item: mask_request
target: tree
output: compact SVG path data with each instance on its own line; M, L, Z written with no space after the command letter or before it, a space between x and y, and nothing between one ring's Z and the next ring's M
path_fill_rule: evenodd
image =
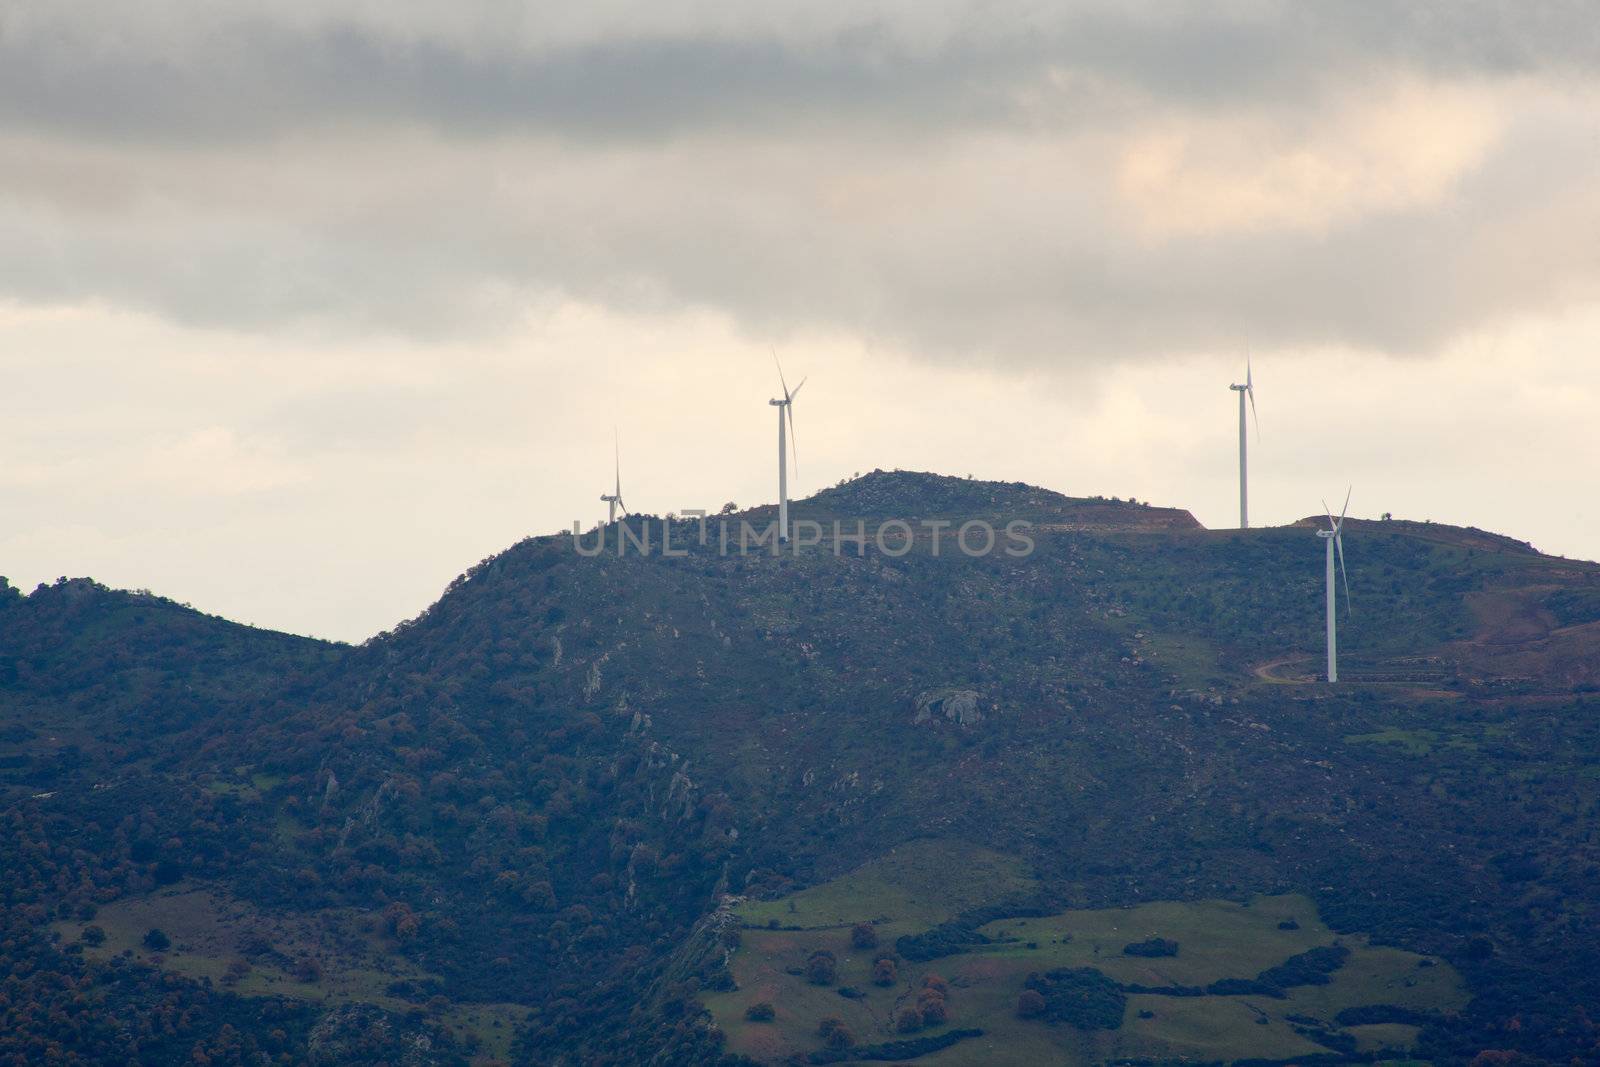
M1017 1004L1017 1013L1019 1017L1027 1019L1040 1017L1045 1011L1047 1005L1045 998L1038 991L1031 989L1025 989L1019 996Z
M923 1025L923 1017L921 1012L917 1007L909 1006L897 1013L895 1020L895 1027L898 1033L911 1033L921 1029Z
M420 919L406 903L397 901L389 905L384 912L385 929L399 941L407 941L415 937L420 929Z
M82 931L81 938L84 943L91 946L98 946L104 943L106 939L105 931L97 925L88 925Z
M945 1022L948 1016L945 995L934 988L925 988L918 996L918 1008L922 1015L925 1025L937 1025Z
M851 933L851 942L853 947L859 949L869 949L877 947L878 939L875 929L871 923L859 923L853 926Z
M771 1003L763 1001L753 1003L746 1008L745 1015L746 1020L754 1022L771 1022L775 1017L775 1009Z
M834 954L827 950L818 950L811 955L806 965L805 971L807 979L813 984L820 985L831 985L836 979L836 960Z
M235 985L253 970L250 962L242 957L236 957L230 961L226 972L222 980L223 984L230 987Z
M872 975L872 981L877 985L884 987L893 986L897 981L897 966L893 958L884 957L877 960L874 965Z
M151 928L143 937L142 942L145 947L155 952L165 952L171 945L170 937L158 928Z

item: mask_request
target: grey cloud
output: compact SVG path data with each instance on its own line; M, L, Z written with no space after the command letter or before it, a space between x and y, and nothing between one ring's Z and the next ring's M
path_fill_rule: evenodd
M1274 344L1348 343L1402 352L1427 351L1459 331L1506 313L1548 305L1600 276L1590 235L1600 230L1600 207L1582 170L1563 175L1565 139L1514 145L1465 183L1456 196L1470 211L1383 210L1321 232L1262 231L1185 236L1147 244L1126 231L1089 174L1064 173L1049 191L1040 175L977 174L943 179L949 187L911 217L830 215L816 184L831 175L891 165L837 144L803 146L742 174L737 150L704 148L672 159L642 152L620 168L585 160L561 164L541 153L509 162L466 152L439 181L451 194L364 168L356 174L391 183L391 199L356 218L319 219L295 188L248 211L209 204L198 190L182 211L155 219L94 219L92 225L34 210L0 215L0 287L31 301L98 299L151 308L177 319L217 327L269 330L306 322L336 331L440 337L495 329L553 293L644 313L698 305L726 309L755 336L776 336L820 325L903 346L931 357L1079 364L1116 356ZM884 179L890 197L915 197L915 160ZM550 172L504 189L487 176L513 165ZM418 221L430 210L445 216L439 224Z
M1344 343L1423 352L1478 322L1592 292L1600 266L1580 238L1595 231L1594 158L1572 155L1593 129L1520 127L1440 205L1385 207L1307 230L1261 228L1145 241L1112 200L1099 138L1138 129L1143 122L1286 113L1314 128L1340 96L1387 78L1531 76L1590 85L1599 50L1589 4L1188 4L1041 6L960 3L868 8L841 4L797 25L741 15L654 24L657 10L611 5L609 21L548 32L512 19L496 34L472 19L508 6L459 7L456 23L431 23L412 7L238 4L137 11L46 5L0 26L0 296L31 302L95 301L146 308L191 324L258 331L298 327L443 338L513 322L528 305L569 296L627 310L716 307L760 337L813 327L843 330L936 357L1050 363L1254 344ZM1005 154L1014 144L1062 146L1059 173L1047 153ZM1537 206L1567 212L1556 225Z
M330 5L324 19L266 3L189 8L191 19L154 20L166 39L135 23L147 10L61 5L12 20L0 35L0 120L19 128L133 140L211 142L273 135L309 123L419 122L461 137L507 131L542 132L586 140L646 138L709 130L868 126L881 130L1047 120L1023 101L1062 73L1113 81L1135 91L1200 104L1310 97L1324 82L1377 66L1401 65L1432 73L1512 73L1595 68L1600 58L1592 7L1585 3L1367 3L1331 4L932 4L927 15L913 7L843 6L797 32L781 23L632 30L620 19L607 34L545 39L537 23L504 22L504 4L460 4L459 23L478 32L421 32L401 18L387 23L368 8Z

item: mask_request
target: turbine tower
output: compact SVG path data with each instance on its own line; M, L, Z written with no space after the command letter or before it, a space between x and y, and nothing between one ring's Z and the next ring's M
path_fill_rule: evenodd
M786 443L786 433L791 442L794 435L792 420L792 402L805 383L804 377L792 392L787 386L775 352L774 357L783 391L783 399L771 399L768 403L778 408L778 475L779 497L778 537L781 542L788 542L789 536ZM798 474L797 444L795 445L795 469Z
M1248 395L1251 414L1254 418L1259 442L1259 421L1256 413L1249 357L1247 356L1247 376L1244 385L1233 384L1228 388L1239 393L1239 466L1240 488L1240 529L1248 529L1247 441L1245 410L1246 399Z
M616 521L616 514L619 506L625 517L628 513L622 500L620 486L620 447L614 430L615 485L613 494L601 494L600 499L608 504L608 526Z
M1329 529L1317 531L1318 536L1326 542L1326 581L1327 679L1330 684L1338 681L1337 667L1335 557L1336 549L1338 557L1338 567L1345 591L1347 615L1349 610L1349 592L1347 574L1342 548L1342 526L1347 512L1350 494L1347 490L1347 499L1339 517L1336 521L1324 501L1325 511L1328 515Z

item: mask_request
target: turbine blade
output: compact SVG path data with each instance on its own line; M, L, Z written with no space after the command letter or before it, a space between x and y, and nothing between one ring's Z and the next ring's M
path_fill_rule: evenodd
M1350 594L1346 567L1342 547L1342 536L1336 535L1334 540L1337 552L1341 577L1344 587L1346 614L1350 614Z
M614 426L614 449L615 471L615 493L620 498L620 446L619 437L616 429Z
M1250 355L1245 354L1245 395L1250 398L1250 418L1256 420L1256 443L1261 443L1261 417L1256 412L1256 383L1250 375Z
M787 414L787 420L790 442L790 451L796 479L798 480L798 450L793 421L793 409L792 404L786 404L784 408Z
M793 398L796 397L808 379L803 377L801 381L793 390L793 391L787 394L788 398L792 401Z
M1337 529L1341 527L1348 510L1348 506L1353 489L1353 485L1347 489L1347 497L1341 512Z
M772 351L776 367L780 377L780 384L782 387L786 401L790 397L790 393L786 384L779 359L774 348Z
M1330 530L1335 530L1337 527L1330 510L1324 498L1323 505L1328 518Z

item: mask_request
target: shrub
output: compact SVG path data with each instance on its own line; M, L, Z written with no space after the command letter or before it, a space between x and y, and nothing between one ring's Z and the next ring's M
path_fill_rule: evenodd
M844 1025L842 1021L836 1017L825 1017L818 1022L817 1032L818 1036L827 1039L834 1030Z
M97 946L103 944L106 939L105 931L97 925L88 925L83 930L81 936L83 942L91 946Z
M881 958L874 963L872 975L872 980L874 984L885 987L894 985L898 981L897 966L894 960L890 958Z
M948 1014L945 997L934 989L925 989L918 997L918 1008L926 1025L939 1025L946 1021Z
M877 946L878 940L875 928L869 923L858 923L851 930L851 942L853 947L859 949L871 949Z
M836 960L832 952L827 950L818 950L811 955L806 965L805 974L807 978L812 984L821 985L831 985L836 979Z
M1124 955L1152 958L1163 957L1174 957L1178 955L1179 945L1178 941L1157 937L1153 937L1144 941L1127 944L1122 950Z
M937 974L930 973L924 977L922 984L922 989L928 989L935 990L942 996L948 993L948 985L947 981Z
M1418 1026L1427 1026L1434 1018L1428 1013L1409 1008L1391 1005L1364 1005L1343 1009L1336 1014L1335 1021L1341 1026L1349 1026L1373 1024L1396 1023Z
M420 919L407 904L400 902L393 902L384 910L384 925L388 933L402 941L408 941L416 936L420 928Z
M896 949L902 957L915 961L926 961L963 952L972 947L991 943L990 939L976 930L973 920L958 919L950 921L919 934L901 936L896 941Z
M273 944L267 936L258 930L252 929L247 931L241 936L239 944L241 953L247 956L258 956L272 954L275 950Z
M923 1017L921 1011L917 1008L908 1006L900 1011L895 1018L895 1030L900 1033L911 1033L923 1028Z
M1047 1006L1047 1002L1041 993L1033 989L1025 989L1019 996L1017 1006L1017 1014L1023 1018L1036 1018L1044 1014Z
M845 1062L875 1061L908 1062L952 1046L965 1039L983 1036L984 1030L976 1028L948 1030L938 1035L902 1039L853 1049L847 1052L840 1050L819 1050L812 1053L803 1061L810 1064L829 1064Z
M1031 974L1025 982L1025 988L1039 993L1045 1004L1041 1017L1053 1022L1065 1022L1084 1030L1120 1028L1126 1003L1126 995L1116 982L1097 970L1090 968L1070 968Z
M754 1022L771 1022L775 1017L775 1010L771 1002L755 1002L748 1006L745 1012L745 1019Z
M171 945L170 937L158 928L152 928L143 936L142 943L146 948L156 952L165 952Z
M1350 952L1342 945L1316 947L1291 957L1282 964L1263 971L1257 976L1257 981L1282 989L1305 985L1324 985L1329 983L1329 974L1343 966Z

